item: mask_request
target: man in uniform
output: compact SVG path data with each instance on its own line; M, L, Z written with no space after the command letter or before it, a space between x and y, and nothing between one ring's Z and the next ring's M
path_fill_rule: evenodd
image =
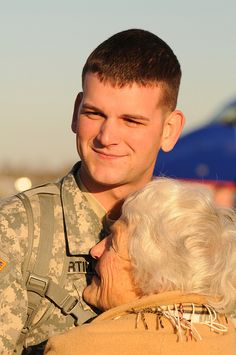
M0 306L0 350L4 354L21 353L23 347L32 351L36 345L44 342L51 336L83 323L94 315L83 302L81 294L92 270L88 257L90 248L109 232L109 225L119 217L122 204L127 195L144 186L152 177L154 166L159 150L169 151L173 148L181 133L184 123L184 116L176 107L181 74L179 62L170 47L158 37L148 31L132 29L115 34L99 45L88 58L82 71L82 83L83 91L76 98L72 123L72 130L76 134L77 148L81 161L75 165L70 173L58 182L35 188L25 193L2 201L0 212L0 287L1 291Z

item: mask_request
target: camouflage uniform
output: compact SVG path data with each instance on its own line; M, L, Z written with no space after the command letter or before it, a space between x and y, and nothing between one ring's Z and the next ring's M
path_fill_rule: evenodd
M18 197L14 196L1 202L0 207L0 289L1 293L0 302L0 353L5 355L13 353L27 317L27 293L22 274L23 265L28 246L28 228L26 211ZM61 276L63 264L61 266L62 255L67 251L71 256L72 260L76 260L76 254L88 254L91 247L98 242L102 228L102 221L91 207L88 201L80 190L75 180L75 173L79 166L75 166L72 171L62 181L61 193L62 203L58 198L54 212L55 223L53 232L56 236L57 243L52 246L52 257L48 266L48 273L55 283ZM39 321L51 302L44 298L33 322L34 326L27 336L25 343L25 347L40 343L49 337L73 327L74 319L70 316L64 316L58 308L51 304L49 309L53 311L43 321ZM86 283L86 275L80 273L72 266L79 265L72 262L66 276L65 289L69 290L70 294L79 298ZM40 205L37 193L30 201L34 212L35 224L35 229L32 252L30 262L34 263L36 259L42 224L40 226ZM64 231L61 203L63 207L66 233Z

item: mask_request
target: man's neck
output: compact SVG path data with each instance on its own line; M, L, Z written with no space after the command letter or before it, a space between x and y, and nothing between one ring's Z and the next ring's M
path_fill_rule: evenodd
M80 174L80 178L88 191L93 194L93 195L101 205L105 208L108 213L110 218L115 220L119 218L121 214L121 209L124 201L128 195L142 188L148 181L144 182L140 180L132 184L126 184L119 186L109 187L111 186L104 186L97 184L88 184L86 179L85 179Z
M106 190L97 192L91 192L93 195L106 210L108 213L110 219L114 219L115 220L119 218L121 213L121 209L125 198L122 193L118 193L120 192L115 190L117 189L108 189L110 190Z

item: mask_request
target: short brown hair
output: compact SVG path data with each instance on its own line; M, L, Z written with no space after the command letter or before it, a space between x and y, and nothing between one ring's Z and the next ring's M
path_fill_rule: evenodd
M134 83L134 82L143 86L162 85L164 89L163 103L174 111L176 106L181 76L181 69L177 58L170 47L161 39L152 33L141 29L130 29L117 33L100 44L89 56L84 66L82 74L82 84L84 84L85 76L87 72L96 73L102 82L109 81L112 85L122 87Z

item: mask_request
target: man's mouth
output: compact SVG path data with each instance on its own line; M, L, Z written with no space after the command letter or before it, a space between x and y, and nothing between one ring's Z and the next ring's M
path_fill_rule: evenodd
M109 160L115 159L122 158L126 156L125 154L114 154L98 150L93 148L93 151L101 157L101 158L106 159L111 159Z

